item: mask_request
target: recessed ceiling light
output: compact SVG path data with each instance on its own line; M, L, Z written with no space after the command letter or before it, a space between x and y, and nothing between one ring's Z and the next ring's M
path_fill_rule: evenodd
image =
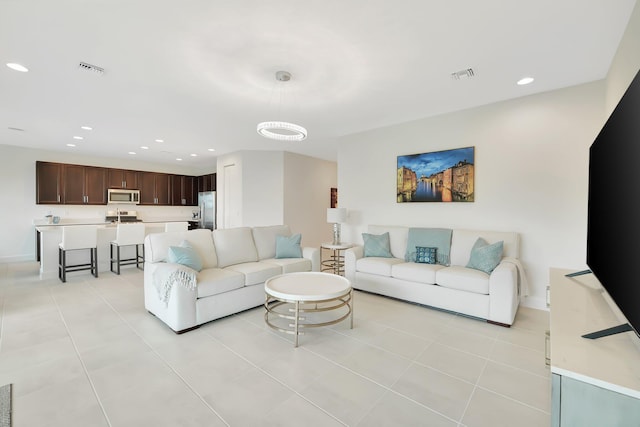
M180 158L176 158L177 161L181 161L184 159Z
M213 152L216 150L212 148L209 148L208 151Z
M72 143L67 143L66 146L70 147L74 147L77 145Z
M129 152L128 153L128 154L133 155L137 154L136 153L136 152L131 151Z
M83 140L84 138L81 136L73 136L73 139L79 140Z
M165 141L162 139L157 139L156 138L155 142L161 143Z
M534 78L530 77L525 77L517 81L517 84L520 85L526 85L532 83L534 80Z
M91 129L92 131L92 127L88 126L81 126L81 129L90 131Z
M198 155L194 153L190 154L191 157L197 157Z
M24 66L20 64L16 63L7 63L6 66L16 71L23 72L27 72L30 70Z
M150 148L147 146L141 146L140 148L144 150L146 150Z

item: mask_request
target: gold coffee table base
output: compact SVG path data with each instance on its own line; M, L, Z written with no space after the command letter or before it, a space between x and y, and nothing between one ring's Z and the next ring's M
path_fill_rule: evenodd
M353 291L347 279L327 273L289 273L268 280L265 284L265 290L266 296L264 306L266 310L264 316L265 322L270 328L283 333L294 335L294 347L298 347L298 336L304 334L303 329L334 325L349 318L351 330L353 326ZM297 280L301 289L300 295L292 293L289 295L283 294L281 290L274 290L269 286L277 284L277 280L284 279L292 283ZM325 294L321 287L314 288L316 282L320 279L336 282L334 278L339 278L345 282L340 282L339 290L335 293L335 286L330 295ZM322 319L316 322L311 318L313 314L339 310L346 307L346 313L337 313L335 318ZM278 325L272 321L276 319L284 319L289 321L288 326ZM317 296L308 291L317 289Z

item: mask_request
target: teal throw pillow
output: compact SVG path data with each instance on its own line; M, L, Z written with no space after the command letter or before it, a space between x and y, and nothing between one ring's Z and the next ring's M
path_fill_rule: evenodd
M386 232L380 235L376 235L367 233L361 233L364 241L364 257L380 257L391 258L393 257L390 250L390 245L389 234L390 233Z
M167 261L171 263L175 263L183 265L193 269L199 272L202 270L203 266L202 260L194 248L186 241L181 242L180 246L170 246L168 249Z
M415 263L437 264L437 247L426 247L416 246L416 254Z
M488 274L492 272L501 261L503 252L503 241L500 241L493 244L489 244L482 238L478 238L471 251L470 259L466 267L482 271Z
M276 254L275 258L302 258L302 250L300 245L301 239L301 234L296 234L289 237L277 235L276 238Z
M450 251L452 236L452 229L436 228L409 228L408 232L406 249L404 259L407 262L414 262L416 258L415 247L433 247L437 248L437 263L446 266L450 266Z

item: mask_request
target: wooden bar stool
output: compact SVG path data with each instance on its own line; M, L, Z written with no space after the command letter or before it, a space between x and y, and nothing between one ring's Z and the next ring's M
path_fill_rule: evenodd
M116 235L116 239L110 242L110 267L111 271L119 275L121 266L135 264L137 268L144 269L144 250L145 224L141 223L123 224L121 223L117 225ZM135 246L135 257L122 259L120 249L124 246ZM142 254L140 254L140 248L142 248Z
M66 273L75 271L90 270L93 277L98 277L97 235L97 226L89 225L80 225L76 226L66 226L62 227L62 241L59 245L59 277L62 282L66 282ZM90 262L81 264L67 265L67 251L77 251L80 250L90 250Z

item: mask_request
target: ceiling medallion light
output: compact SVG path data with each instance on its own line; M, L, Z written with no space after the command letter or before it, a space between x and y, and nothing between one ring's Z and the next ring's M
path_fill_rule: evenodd
M258 124L257 129L258 134L271 139L283 141L301 141L307 138L307 131L304 127L289 122L277 121L266 121ZM280 82L288 82L291 78L291 74L286 71L278 71L276 74L276 80Z

